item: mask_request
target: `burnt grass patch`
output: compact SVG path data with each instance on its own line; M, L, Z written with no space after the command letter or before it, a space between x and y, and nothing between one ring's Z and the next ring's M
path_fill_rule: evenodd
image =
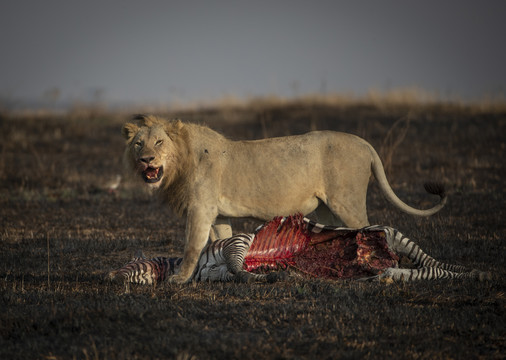
M296 134L319 128L349 132L367 139L383 156L392 156L386 171L392 186L401 199L414 206L428 208L438 199L423 192L424 181L444 181L450 200L441 212L429 218L416 218L399 212L384 199L374 181L368 191L369 222L395 226L437 259L491 272L494 278L487 282L446 280L433 282L399 283L361 282L295 278L273 284L204 283L183 285L131 286L126 293L124 284L105 281L105 273L126 263L138 248L148 256L183 254L184 221L125 179L117 190L109 191L107 183L123 172L121 160L124 143L119 130L128 117L112 114L49 116L0 115L0 359L171 359L393 358L503 358L506 352L505 187L506 112L461 106L437 105L433 106L323 105L294 103L281 106L270 105L188 111L165 115L206 124L233 139L249 139ZM234 231L249 231L259 223L249 219L234 219ZM403 137L399 143L384 140L391 129L391 136ZM396 124L409 116L405 133Z

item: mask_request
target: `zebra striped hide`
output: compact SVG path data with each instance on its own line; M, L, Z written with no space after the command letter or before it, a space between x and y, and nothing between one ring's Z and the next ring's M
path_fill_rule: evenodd
M312 222L298 214L287 218L277 217L260 228L256 234L239 234L227 239L222 239L209 243L203 250L191 279L195 281L275 281L279 277L272 271L285 270L294 270L304 275L332 279L355 279L374 278L412 281L410 280L449 278L473 278L484 280L491 276L487 273L468 269L462 266L446 264L437 261L422 251L418 245L395 229L385 226L370 226L360 229L355 229L326 226ZM172 274L178 274L183 258L156 257L148 260L141 254L121 268L108 273L110 279L120 278L130 283L148 284L159 283ZM401 255L406 257L417 267L413 269L402 269L398 267Z

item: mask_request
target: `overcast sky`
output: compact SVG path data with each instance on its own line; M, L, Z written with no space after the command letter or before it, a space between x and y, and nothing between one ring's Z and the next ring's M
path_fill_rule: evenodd
M387 90L414 86L446 96L457 96L467 99L481 98L485 95L495 95L506 92L506 1L427 0L421 1L318 1L237 0L233 1L141 1L137 0L35 1L18 0L0 2L0 100L32 101L57 97L59 101L100 98L107 101L166 102L216 99L228 95L243 97L266 95L288 96L327 92L365 94L369 89Z

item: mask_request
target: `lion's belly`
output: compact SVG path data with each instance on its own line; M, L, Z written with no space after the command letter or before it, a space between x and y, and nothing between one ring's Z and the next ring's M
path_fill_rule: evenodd
M320 202L319 198L314 193L305 195L291 196L282 192L275 195L277 196L257 196L260 194L251 194L251 196L246 196L246 193L239 196L231 197L222 196L218 205L220 215L228 217L253 217L258 219L267 220L271 219L276 216L287 216L299 212L307 214L315 210Z

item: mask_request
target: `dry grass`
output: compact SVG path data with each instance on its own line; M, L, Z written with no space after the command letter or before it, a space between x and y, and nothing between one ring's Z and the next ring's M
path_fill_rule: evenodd
M359 134L378 148L388 143L391 162L389 178L397 194L409 204L428 208L435 200L422 191L425 180L442 180L447 184L450 202L439 214L423 220L399 213L384 200L374 182L371 186L368 199L371 222L392 225L419 242L423 249L441 260L494 272L496 276L491 282L453 281L384 284L380 283L336 282L313 279L302 279L274 284L220 284L161 285L157 287L133 287L131 294L123 294L123 285L107 283L102 276L125 262L139 248L148 255L182 254L184 222L130 183L124 183L116 193L108 193L101 184L122 171L121 156L124 147L119 128L127 116L100 112L81 112L68 115L0 116L0 303L0 358L94 359L213 358L502 358L506 352L505 313L506 306L505 261L505 178L506 111L445 104L391 105L379 106L372 102L333 103L298 101L277 104L267 103L169 111L167 115L207 124L233 138L258 138L300 133L315 129L329 129ZM240 218L233 223L237 230L251 230L256 223ZM395 124L410 113L409 127L400 132Z
M413 110L421 108L432 107L451 109L462 108L469 112L478 113L494 113L506 111L506 100L505 96L487 97L471 101L465 101L459 98L449 98L443 101L438 93L432 93L416 87L394 89L389 91L369 90L365 95L359 96L349 93L308 94L297 97L285 98L275 95L246 98L241 98L229 95L214 100L195 102L171 104L170 110L184 111L213 108L223 110L238 108L248 110L290 106L298 104L306 107L317 106L347 107L366 106L373 106L379 111L389 111L409 108ZM148 112L167 112L167 107L153 105L147 108Z

